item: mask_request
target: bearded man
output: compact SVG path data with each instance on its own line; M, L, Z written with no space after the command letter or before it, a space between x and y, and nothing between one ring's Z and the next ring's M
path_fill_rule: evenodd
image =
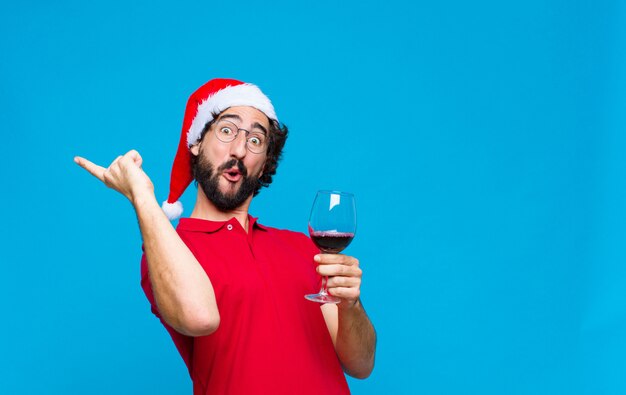
M144 255L141 262L142 286L154 312L170 334L190 373L195 394L347 394L349 389L343 372L358 378L368 377L373 369L376 340L375 331L360 301L361 270L357 259L343 254L321 254L308 237L300 233L263 226L248 213L250 203L261 187L270 185L289 131L279 123L271 101L254 85L231 79L213 79L191 94L186 108L180 142L173 166L168 200L160 208L155 197L153 184L142 168L142 157L134 150L114 160L107 169L80 157L75 158L76 163L130 200L136 212L143 240ZM181 218L176 229L169 222L182 214L182 205L177 201L193 179L199 185L195 206L189 218ZM339 303L319 305L304 299L303 295L318 287L320 275L328 277L328 292L341 299Z

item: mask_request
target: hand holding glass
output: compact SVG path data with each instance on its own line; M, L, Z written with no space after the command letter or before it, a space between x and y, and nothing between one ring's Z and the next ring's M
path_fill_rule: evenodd
M356 230L356 209L354 196L350 193L334 191L318 191L311 210L308 227L309 233L312 240L323 253L336 254L340 252L348 246L354 237ZM320 303L340 303L340 299L329 294L327 290L327 277L323 275L321 289L318 294L311 294L305 295L306 299Z

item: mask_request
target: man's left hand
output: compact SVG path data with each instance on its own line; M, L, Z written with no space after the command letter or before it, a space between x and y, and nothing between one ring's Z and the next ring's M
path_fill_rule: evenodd
M323 276L328 276L327 289L330 294L342 299L338 306L341 308L349 308L354 306L359 299L362 275L362 271L359 267L359 260L353 257L341 254L319 254L314 257L315 262L319 264L316 271Z

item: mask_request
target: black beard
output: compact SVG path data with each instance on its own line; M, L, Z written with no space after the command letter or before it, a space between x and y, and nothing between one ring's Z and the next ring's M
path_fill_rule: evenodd
M236 159L232 159L222 165L214 172L213 166L203 156L198 155L197 159L193 165L193 174L196 181L199 184L207 198L214 204L217 209L223 212L229 212L241 206L245 201L249 197L259 188L260 183L258 179L253 177L248 177L247 169L242 162ZM224 194L219 189L219 179L224 170L229 169L236 165L242 176L242 183L238 190L232 194Z

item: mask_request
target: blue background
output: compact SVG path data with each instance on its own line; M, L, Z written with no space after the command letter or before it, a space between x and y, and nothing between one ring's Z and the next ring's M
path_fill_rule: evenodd
M139 149L160 201L166 198L170 171L188 95L211 77L229 77L257 83L270 97L292 133L274 183L257 197L251 211L268 225L304 231L316 189L342 189L356 193L360 220L357 238L346 252L359 258L364 272L363 301L379 333L376 367L369 380L349 380L354 394L626 394L626 6L620 1L428 2L399 1L229 2L113 1L3 2L0 13L0 175L2 180L0 390L4 394L155 394L192 393L189 377L167 334L152 315L139 285L140 237L131 204L72 163L77 153L103 165L130 149ZM189 215L195 195L193 186L183 198Z

